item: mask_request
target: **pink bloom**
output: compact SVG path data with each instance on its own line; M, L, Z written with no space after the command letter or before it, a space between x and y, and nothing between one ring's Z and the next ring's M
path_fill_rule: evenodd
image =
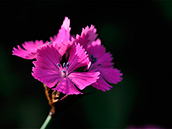
M32 75L37 79L43 83L48 87L63 93L66 94L80 94L79 89L82 90L89 85L91 85L94 87L103 91L109 90L113 87L108 84L108 82L116 84L122 80L120 71L113 67L112 58L111 54L106 52L106 49L101 45L101 41L99 39L95 40L97 37L96 31L97 31L93 25L82 29L81 35L76 35L76 38L70 35L70 21L66 16L58 33L58 34L53 37L50 37L50 42L43 42L42 40L33 42L34 41L25 42L21 47L17 44L17 48L13 48L13 55L21 57L25 59L32 59L36 58L36 61L33 62L35 66L33 69ZM81 67L84 67L85 72L76 72L76 70ZM88 56L86 53L87 50Z
M41 39L40 41L36 40L34 43L33 41L25 42L26 43L22 44L23 48L21 48L18 44L16 49L14 46L12 53L13 51L13 55L15 55L21 57L25 59L34 59L36 57L37 51L37 50L46 45L53 44L58 44L55 46L59 47L64 46L64 51L61 51L61 54L65 54L63 52L69 47L65 45L65 42L69 40L70 38L70 21L66 16L65 18L57 36L54 36L54 38L50 37L51 42L42 43L44 42Z
M92 64L90 68L90 71L94 70L95 71L99 71L100 73L100 77L97 81L96 83L92 84L92 86L103 91L109 90L113 87L106 82L107 80L109 83L113 83L116 84L122 80L121 75L122 77L122 72L121 74L119 70L113 68L112 57L110 53L106 53L106 52L105 48L101 45L101 43L100 39L95 40L97 37L96 30L92 24L90 28L88 26L84 29L82 29L82 31L81 36L77 35L76 36L76 42L77 42L84 46L84 47L87 51L89 55L90 61L91 59Z
M122 77L122 73L120 73L120 71L113 67L112 59L113 59L111 54L106 52L105 48L101 45L101 43L100 39L96 39L98 40L92 42L87 48L90 60L92 61L92 64L90 68L90 71L94 70L95 71L99 71L100 73L100 77L97 81L96 83L92 84L92 86L103 91L107 90L111 90L109 89L113 87L106 82L107 80L109 83L113 83L116 84L122 80L121 75Z
M99 72L90 71L88 72L76 72L75 70L81 67L87 67L91 63L90 62L87 55L85 51L80 44L73 44L73 45L69 47L67 51L68 51L69 56L63 55L60 55L57 48L52 45L48 45L38 50L38 54L36 58L36 61L33 62L35 66L33 70L32 76L33 75L35 79L37 79L43 83L48 87L63 93L66 94L81 94L81 93L78 89L82 90L86 87L97 81L99 74Z

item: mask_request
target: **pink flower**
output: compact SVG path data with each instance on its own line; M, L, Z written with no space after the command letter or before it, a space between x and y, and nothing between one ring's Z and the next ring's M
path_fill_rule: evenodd
M100 39L96 39L98 40L92 42L87 48L89 56L90 60L91 58L92 64L90 68L90 71L94 70L95 71L99 71L100 73L100 77L97 81L96 83L92 84L92 86L103 91L107 90L111 90L109 89L113 87L106 82L107 80L109 83L113 83L116 84L122 80L121 75L122 77L122 72L121 74L119 70L113 67L112 59L113 59L111 54L106 52L106 50L101 44L101 43Z
M52 45L48 45L44 47L43 47L37 51L38 54L36 58L36 61L33 62L35 66L32 71L33 71L32 74L35 79L37 79L43 83L48 87L63 93L66 94L81 94L81 93L78 89L82 90L86 87L97 81L99 74L99 72L90 71L86 72L76 72L75 70L81 67L88 67L90 63L90 62L84 48L79 44L73 44L73 45L69 47L67 51L68 51L69 56L63 55L60 55L57 48Z
M112 88L113 87L106 82L107 80L109 83L113 83L116 84L122 80L121 75L122 77L122 73L120 73L120 71L115 68L114 70L112 60L113 59L111 54L106 52L106 50L101 44L100 38L95 41L96 37L97 37L96 30L92 24L90 28L88 26L84 29L82 31L81 35L82 36L76 35L76 42L82 44L87 51L89 55L90 61L91 59L92 64L89 70L92 71L92 70L101 72L100 73L100 77L97 81L96 83L92 84L92 86L103 91L110 90L110 88Z
M111 54L107 52L105 48L101 44L100 38L96 40L98 34L96 34L97 30L92 24L89 28L88 26L82 29L81 35L76 35L76 39L75 37L70 35L70 20L66 16L58 33L58 34L53 37L50 37L50 42L43 42L42 40L33 42L34 41L25 42L21 47L17 44L17 48L13 48L13 55L21 57L25 59L32 59L36 58L36 61L33 62L35 66L32 73L35 79L37 79L43 83L48 87L54 90L56 90L65 94L78 94L82 93L78 90L82 90L87 86L91 85L96 88L103 91L109 90L113 87L109 83L116 84L122 80L122 73L117 69L113 67L112 59L113 59ZM76 72L77 69L83 67L85 68L82 72Z
M25 59L34 59L36 56L38 48L39 49L46 45L53 44L58 44L55 46L61 47L63 45L65 50L66 49L69 47L65 45L65 42L69 40L70 38L70 21L66 16L65 18L61 27L61 28L58 33L56 37L55 35L54 38L50 37L51 42L48 42L48 41L44 43L41 39L40 41L36 40L34 43L33 41L25 42L26 43L22 44L23 48L21 48L18 44L16 49L15 47L14 47L12 52L14 56L15 55L21 57ZM62 52L61 54L63 54Z

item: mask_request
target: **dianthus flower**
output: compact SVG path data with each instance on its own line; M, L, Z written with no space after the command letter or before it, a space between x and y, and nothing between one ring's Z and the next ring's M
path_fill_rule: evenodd
M122 74L118 69L114 68L113 67L114 63L112 63L113 57L112 59L112 55L108 52L107 53L105 47L101 44L101 40L99 39L96 40L98 34L96 34L97 31L93 25L90 26L82 29L81 35L76 34L76 38L70 36L70 29L71 31L70 25L70 21L66 16L65 18L62 25L60 30L59 30L58 34L53 37L50 37L50 42L46 41L45 44L41 39L40 41L36 40L35 42L32 41L26 42L22 45L24 49L22 49L18 44L17 48L13 48L13 55L15 55L21 57L25 59L32 59L36 58L37 54L39 53L38 50L43 48L43 47L51 45L52 46L58 51L59 56L59 60L62 60L62 58L64 54L68 57L68 52L67 50L71 45L74 42L80 44L85 50L88 54L91 66L89 67L88 71L96 71L100 72L100 76L99 78L92 86L98 89L104 91L109 90L113 87L108 83L112 83L116 84L122 80Z
M84 28L82 29L81 36L77 35L76 38L76 42L78 42L85 47L89 55L89 59L91 60L91 65L89 69L89 71L93 71L92 70L100 72L100 76L97 82L93 83L92 86L102 91L111 90L109 89L113 87L107 83L107 82L116 84L122 80L121 75L122 77L122 72L121 74L119 70L113 67L114 63L112 63L113 57L112 59L112 55L108 52L106 52L105 46L101 45L101 40L99 39L95 40L97 37L96 30L92 24L90 28L87 26L84 30Z
M52 45L50 46L46 46L38 50L37 53L36 61L33 62L35 66L33 69L33 71L32 75L37 79L46 85L48 87L53 89L51 90L56 90L65 94L78 94L82 93L77 89L83 90L83 89L91 84L96 82L98 78L99 72L91 71L84 72L80 72L74 71L81 67L85 67L87 69L89 66L90 62L84 48L79 44L72 44L72 45L68 50L68 56L59 54L58 49Z

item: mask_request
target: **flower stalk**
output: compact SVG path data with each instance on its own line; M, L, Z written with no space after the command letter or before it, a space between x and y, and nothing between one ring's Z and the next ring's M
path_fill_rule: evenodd
M55 108L54 104L58 101L59 101L60 92L53 90L53 91L44 84L43 85L45 90L45 94L50 106L51 106L51 109L49 114L51 115L51 116L55 114Z
M51 121L52 117L55 113L55 105L54 104L59 101L62 101L68 97L68 95L66 95L62 97L59 99L60 94L61 93L55 90L52 90L49 88L44 84L43 85L45 90L45 94L49 104L51 107L51 109L46 119L42 125L40 129L45 129L50 121Z
M41 129L45 129L51 120L53 115L55 114L55 105L54 104L58 101L60 100L58 99L60 94L60 93L54 90L52 92L44 83L43 85L45 90L45 94L49 104L51 107L51 109L46 119L40 128Z
M50 121L51 121L52 117L52 112L50 110L50 112L46 119L42 125L40 129L45 129Z

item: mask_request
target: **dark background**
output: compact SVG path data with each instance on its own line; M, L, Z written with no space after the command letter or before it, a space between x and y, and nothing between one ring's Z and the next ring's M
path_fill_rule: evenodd
M113 87L111 91L105 92L99 91L91 87L86 88L86 93L91 93L74 102L74 98L69 98L67 104L59 105L56 110L57 112L55 116L48 126L52 128L74 127L85 128L126 128L130 126L157 125L166 128L172 128L171 118L172 114L171 98L172 100L171 89L172 84L171 81L171 52L172 10L172 1L107 1L72 1L60 0L13 1L5 0L0 2L0 82L0 128L27 128L39 128L48 114L50 108L45 97L43 87L41 83L34 79L30 73L33 66L32 62L12 55L12 48L21 45L24 41L37 40L49 40L49 37L57 34L65 16L69 17L71 21L71 34L80 34L83 27L93 24L97 28L98 38L100 38L103 44L113 55L116 68L120 69L123 74L123 81Z

